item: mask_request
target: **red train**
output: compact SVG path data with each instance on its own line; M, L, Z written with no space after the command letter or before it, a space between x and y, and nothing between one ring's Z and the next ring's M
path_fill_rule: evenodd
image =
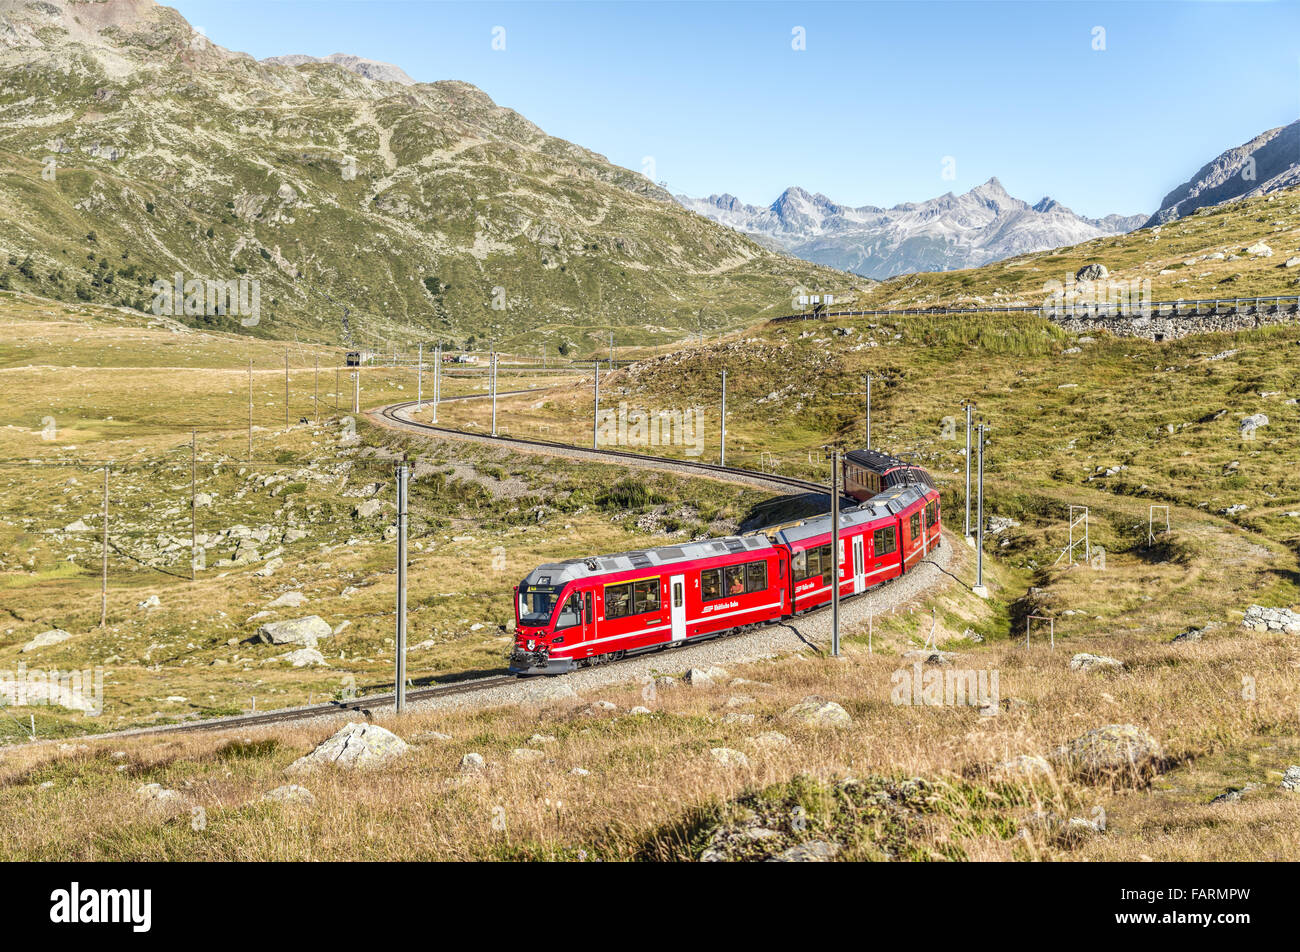
M942 540L939 495L926 471L876 451L853 451L844 460L846 491L865 502L840 514L838 559L831 555L831 516L821 516L756 534L545 564L534 570L515 588L517 629L509 670L521 674L557 674L639 653L714 637L736 629L772 622L829 604L836 568L841 598L854 595L909 570ZM880 489L867 496L871 476L880 477Z

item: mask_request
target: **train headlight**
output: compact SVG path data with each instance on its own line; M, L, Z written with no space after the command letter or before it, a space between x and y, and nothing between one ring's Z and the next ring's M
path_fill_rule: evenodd
M532 651L536 649L537 644L536 639L528 639L526 642L526 646L527 650Z

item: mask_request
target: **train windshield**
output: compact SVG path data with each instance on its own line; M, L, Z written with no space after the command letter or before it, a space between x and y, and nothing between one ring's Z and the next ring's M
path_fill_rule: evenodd
M546 625L551 619L556 607L561 589L557 587L526 586L520 589L518 607L520 624L532 626Z

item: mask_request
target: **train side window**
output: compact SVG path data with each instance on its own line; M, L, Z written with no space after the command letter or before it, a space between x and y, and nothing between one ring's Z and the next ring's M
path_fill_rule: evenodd
M807 566L805 578L813 578L821 575L820 548L813 548L806 551L806 562Z
M819 547L821 574L828 575L835 570L835 561L832 556L832 548L829 543Z
M806 550L797 550L792 553L791 564L792 577L797 581L802 580L809 577L807 566L808 559Z
M874 552L877 557L889 554L896 551L896 537L895 530L893 526L875 530L873 536Z
M595 620L595 615L593 609L593 593L589 591L585 593L585 617L584 619L587 624L593 624Z
M767 587L767 566L765 562L754 562L746 564L746 590L751 593L764 591Z
M705 601L716 599L722 596L722 578L720 569L709 569L701 572L701 598Z
M631 614L632 590L631 582L622 584L606 585L604 597L606 620L624 617Z
M745 593L745 567L741 565L733 565L725 567L725 577L726 595L731 596Z
M660 579L654 579L640 580L633 583L633 614L649 613L658 611L660 606Z
M921 533L921 516L918 511L910 516L909 524L910 538L915 539L919 537Z
M556 623L556 630L571 628L581 624L581 596L575 592L565 603L558 616Z

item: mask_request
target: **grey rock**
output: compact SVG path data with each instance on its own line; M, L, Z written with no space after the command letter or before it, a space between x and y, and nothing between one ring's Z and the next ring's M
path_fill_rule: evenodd
M1124 663L1114 658L1087 653L1078 653L1072 657L1069 666L1071 671L1090 671L1099 669L1118 670L1124 668Z
M309 754L297 760L285 770L291 774L308 772L323 766L331 766L344 769L373 769L385 767L402 757L409 749L407 744L389 730L374 724L349 723Z
M286 803L303 806L312 806L315 802L315 797L308 789L297 784L286 784L268 791L261 799L265 802L271 802Z
M826 841L815 840L795 845L768 859L767 862L831 862L838 854L841 848L837 845Z
M264 643L277 644L293 644L308 648L316 647L318 640L332 636L332 630L328 623L315 614L301 618L263 624L258 631L258 639Z
M51 646L65 641L72 637L70 632L60 629L51 629L37 635L21 649L21 653L27 653L42 648Z
M852 723L852 718L842 706L835 702L826 700L817 696L809 696L785 712L785 719L816 727L846 727Z
M1074 278L1078 281L1093 281L1106 279L1109 275L1109 271L1105 266L1098 263L1092 263L1081 267L1076 273Z

